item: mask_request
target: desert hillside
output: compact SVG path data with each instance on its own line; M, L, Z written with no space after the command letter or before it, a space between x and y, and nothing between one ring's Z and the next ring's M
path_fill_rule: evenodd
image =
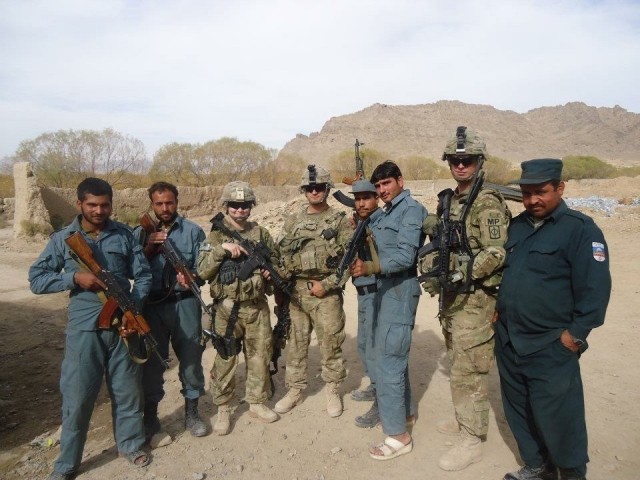
M393 159L414 155L439 159L447 139L453 135L457 126L462 125L475 129L486 139L489 153L516 163L526 159L550 156L561 157L568 155L592 155L617 165L640 165L640 114L630 112L619 106L611 108L598 108L575 102L560 106L541 107L522 114L509 110L505 111L489 106L442 100L433 104L413 105L390 105L376 104L357 112L328 119L320 131L307 136L300 134L285 145L280 154L300 156L310 163L326 165L330 158L345 150L352 149L356 138L365 143L366 147L386 153Z

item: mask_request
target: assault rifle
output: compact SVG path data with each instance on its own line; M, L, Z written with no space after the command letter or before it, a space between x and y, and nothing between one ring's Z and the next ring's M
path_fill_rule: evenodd
M120 324L118 329L121 336L127 343L129 349L128 337L132 335L131 331L138 335L146 352L146 358L141 358L129 352L134 362L143 363L147 361L151 352L155 353L163 366L169 368L168 362L160 354L157 349L157 343L151 332L148 324L129 295L120 285L117 280L111 272L103 268L95 258L93 251L80 232L75 232L64 240L71 250L72 257L82 268L86 268L98 278L106 287L104 291L107 298L98 318L98 329L112 329L114 318L121 312Z
M432 241L419 249L417 254L420 258L437 251L437 265L429 271L419 276L418 279L421 283L430 278L436 278L440 287L438 316L442 320L444 312L444 292L455 292L456 294L469 291L471 287L473 262L474 256L468 241L465 221L470 207L477 197L482 187L484 179L484 172L481 168L483 163L479 163L477 173L462 210L460 220L451 222L450 217L451 200L454 194L453 189L445 189L438 194L439 202L439 218ZM460 274L450 275L451 250L460 250L469 258L464 282L460 283L462 279Z
M358 139L356 139L355 146L355 177L343 177L342 182L348 185L352 185L356 181L364 179L364 168L363 161L360 155L360 146L364 145L364 143L360 143ZM355 208L355 200L352 198L347 196L338 189L333 195L335 199L344 205L351 208Z
M351 238L348 243L342 258L337 268L337 279L340 280L346 271L354 261L358 253L364 244L366 237L366 228L370 222L370 217L368 217L363 220L360 220Z
M273 350L271 360L270 374L273 375L278 372L278 360L289 337L291 322L289 305L292 299L301 307L301 302L295 291L294 282L290 280L286 280L280 275L271 262L271 250L261 242L254 242L241 236L238 232L227 227L224 223L224 215L220 212L210 220L212 224L212 230L216 230L229 237L233 238L247 253L247 258L238 272L237 277L241 280L249 279L256 267L265 270L269 273L278 297L285 297L278 301L275 312L278 320L272 334L273 344ZM271 379L271 395L275 390L275 385Z
M177 273L181 273L193 294L199 301L203 309L207 314L211 315L211 311L210 307L203 299L201 289L196 277L189 267L186 261L171 239L167 237L160 245L162 251L165 257ZM147 233L157 231L157 225L147 212L140 219L141 226Z
M157 224L148 213L143 214L139 219L142 229L146 232L147 237L153 233L158 232L158 226ZM155 256L160 252L161 248L161 244L154 244L152 249L148 252L145 252L145 254L150 261Z
M256 242L243 237L235 230L228 228L224 223L224 215L220 212L209 221L212 223L212 230L216 230L233 239L247 252L247 258L238 272L237 277L242 281L247 280L257 268L267 271L270 275L270 279L276 289L280 291L295 301L299 304L300 301L295 292L293 283L284 279L275 268L271 261L271 251L262 241Z

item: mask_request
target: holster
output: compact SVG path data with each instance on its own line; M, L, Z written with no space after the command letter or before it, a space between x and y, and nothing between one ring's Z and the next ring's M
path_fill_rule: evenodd
M214 332L211 339L213 345L218 354L222 359L226 360L234 356L239 354L242 350L242 339L236 338L235 337L229 338L225 336L221 336Z

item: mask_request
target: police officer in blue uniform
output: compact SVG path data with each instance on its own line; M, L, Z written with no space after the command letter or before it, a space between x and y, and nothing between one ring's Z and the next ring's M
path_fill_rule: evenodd
M97 328L98 317L103 307L105 285L90 272L82 270L72 258L65 239L75 232L80 232L91 247L98 262L112 273L125 291L131 290L132 299L140 306L151 288L151 271L141 247L135 240L129 227L109 219L112 209L112 188L106 181L95 178L86 178L77 186L77 204L80 214L70 225L52 235L46 247L28 271L32 293L41 294L70 290L64 357L61 370L60 389L63 397L62 416L61 450L49 480L65 480L74 478L80 465L90 420L103 377L105 377L111 400L116 443L119 453L136 466L146 466L150 461L149 457L141 448L145 442L143 426L142 406L141 369L130 357L126 345L115 328L105 330ZM129 278L134 278L133 290L130 285Z
M561 180L562 162L556 159L536 159L522 163L521 186L525 211L514 219L509 228L503 277L494 318L496 333L496 357L501 380L502 396L505 414L518 445L520 455L525 464L519 471L506 474L503 480L556 480L559 472L561 480L585 480L588 459L584 401L579 358L587 347L587 337L592 329L603 324L611 290L608 247L601 231L590 217L568 208L562 198L565 183Z
M358 304L358 325L357 338L358 352L363 365L365 374L369 377L370 383L366 388L352 391L351 398L356 401L373 401L371 408L366 413L355 418L355 425L362 428L372 428L379 422L378 408L376 398L374 357L373 352L373 325L376 320L376 304L377 278L373 274L353 278L352 282L356 288ZM354 196L356 216L362 221L372 215L378 208L378 196L375 186L367 180L360 180L353 183L351 192ZM368 230L363 247L358 255L365 262L379 262L370 230Z
M384 441L369 451L371 458L378 460L388 460L412 451L413 444L407 425L414 415L408 371L408 361L412 332L421 289L417 277L417 251L424 240L422 225L427 215L426 209L412 198L409 191L404 189L404 180L398 166L393 161L385 161L372 172L371 180L385 205L371 215L370 226L378 251L379 269L358 259L351 268L352 277L375 274L378 278L376 300L377 320L374 330L374 344L376 392L382 428L386 436Z
M205 393L202 360L203 348L200 343L202 332L201 318L202 314L200 302L189 289L177 283L177 273L162 251L161 246L168 237L183 258L191 271L195 273L200 244L206 239L203 230L196 224L178 214L178 190L173 184L166 182L156 182L148 190L151 206L158 223L157 231L147 234L141 226L134 229L134 234L144 246L144 250L151 267L153 278L151 292L145 306L144 314L158 343L158 351L163 358L167 358L170 342L179 361L179 376L182 386L181 392L185 400L185 429L197 438L207 434L207 427L200 417L198 411L199 397ZM148 441L162 429L157 414L158 404L164 396L164 367L157 358L151 357L143 367L144 413L145 436Z

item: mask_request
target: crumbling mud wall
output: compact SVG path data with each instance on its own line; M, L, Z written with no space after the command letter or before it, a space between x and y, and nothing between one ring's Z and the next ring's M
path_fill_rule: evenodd
M34 229L41 233L50 232L70 223L78 213L76 205L77 199L76 190L39 186L29 162L14 164L15 199L14 230L14 238L25 238L33 235ZM215 214L221 208L219 203L222 187L215 186L205 187L179 187L179 213L188 218ZM150 210L150 202L146 188L114 190L112 218L123 221L129 221L140 216ZM266 203L276 201L285 201L299 193L298 188L294 186L254 186L258 203ZM27 233L30 228L31 234Z
M30 163L26 162L20 162L13 165L13 173L15 189L15 199L14 222L13 227L15 239L32 237L34 232L43 234L52 230L51 223L51 218L47 209L43 201L42 196Z

